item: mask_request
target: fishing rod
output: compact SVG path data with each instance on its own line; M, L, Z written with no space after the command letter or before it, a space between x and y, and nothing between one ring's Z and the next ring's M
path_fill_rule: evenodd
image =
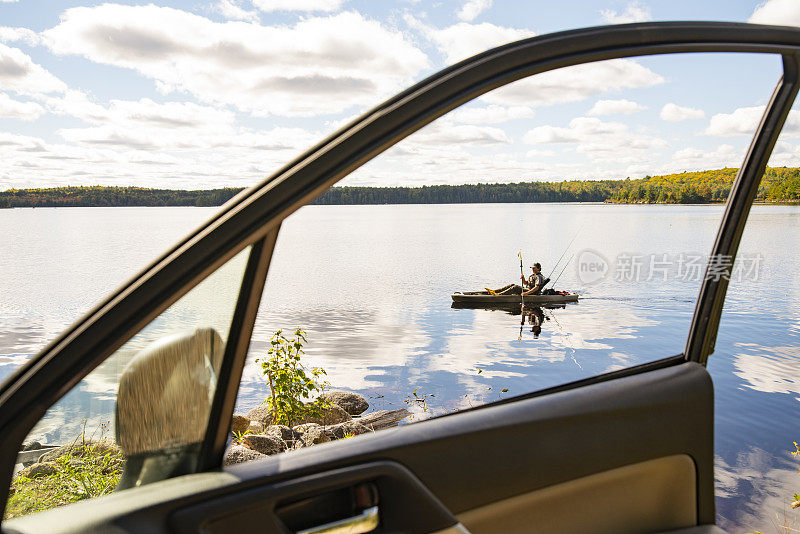
M571 350L570 357L575 364L582 370L584 369L575 357L575 350L569 338L570 334L564 330L560 322L556 319L555 314L551 312L548 316L548 314L544 314L545 316L554 320L558 326L569 346L568 348Z
M562 270L559 275L553 283L553 289L555 286L555 284L561 276L565 270L566 268L574 257L574 254L572 254L572 255L566 264L565 264L563 269Z
M572 245L577 237L580 233L583 227L580 227L573 238L565 249L561 256L554 266L550 273L547 277L548 279L550 278L560 262L562 260L566 253Z

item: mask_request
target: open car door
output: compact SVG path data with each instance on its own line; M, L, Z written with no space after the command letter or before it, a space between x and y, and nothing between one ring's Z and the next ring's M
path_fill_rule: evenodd
M223 344L210 332L171 342L170 350L151 349L139 362L140 372L129 379L140 388L136 401L148 415L167 422L173 402L203 406L172 449L148 447L144 430L116 430L134 453L125 462L126 491L4 522L2 532L229 532L252 527L264 532L659 532L687 528L699 532L714 531L713 386L704 364L712 352L727 286L726 276L707 278L701 288L684 354L654 354L654 362L420 422L222 469L238 387L262 290L281 222L355 169L415 131L463 103L516 80L558 68L603 60L654 54L698 52L755 52L781 55L784 69L736 178L711 255L734 258L761 176L798 90L799 29L741 24L674 22L582 29L527 39L487 51L437 73L378 106L224 206L217 215L98 306L9 378L0 390L0 502L6 503L18 451L28 433L54 403L176 302L235 258L244 258ZM195 383L178 387L187 397L169 392L168 376L189 359L208 390L194 391ZM182 363L169 363L176 346Z

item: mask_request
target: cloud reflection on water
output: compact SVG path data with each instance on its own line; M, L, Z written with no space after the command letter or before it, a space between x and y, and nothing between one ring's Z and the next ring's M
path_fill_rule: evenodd
M792 394L796 400L800 400L800 373L798 373L798 361L800 361L800 346L763 346L753 343L736 343L735 346L743 351L733 356L736 376L742 379L744 385L755 390L770 393L781 393Z
M797 513L789 508L793 493L797 492L800 485L796 462L791 461L788 451L782 456L777 456L758 447L750 447L739 452L734 462L730 465L719 456L715 456L715 480L719 520L719 526L729 532L775 531L784 532L779 526L783 525L784 513L789 522L797 525L798 518Z
M267 390L254 359L266 352L269 336L277 329L302 325L308 332L308 365L324 367L333 388L354 390L379 400L384 407L402 406L414 390L435 395L428 403L431 409L425 416L435 415L499 399L501 389L510 389L504 396L517 395L672 355L668 352L629 351L619 343L628 340L635 344L652 329L674 329L659 320L660 308L639 308L634 301L616 303L613 313L581 303L543 311L542 333L535 339L527 322L520 333L521 314L502 310L458 309L433 305L409 318L403 308L315 309L311 311L287 310L277 311L268 303L260 311L237 403L241 412L260 403L267 396Z

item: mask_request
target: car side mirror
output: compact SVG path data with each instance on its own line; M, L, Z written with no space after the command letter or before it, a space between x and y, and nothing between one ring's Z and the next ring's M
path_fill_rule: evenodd
M153 343L136 354L124 369L120 378L115 415L116 442L126 455L125 468L117 489L123 489L194 472L203 439L205 435L219 371L224 351L224 342L214 328L200 328L192 332L168 336Z

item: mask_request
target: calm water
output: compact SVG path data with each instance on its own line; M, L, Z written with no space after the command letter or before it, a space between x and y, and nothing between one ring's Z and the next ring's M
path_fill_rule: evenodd
M256 326L251 358L263 352L273 331L302 325L309 332L308 360L325 368L332 386L362 391L376 408L411 407L417 419L676 354L682 351L700 280L680 271L679 258L694 258L710 249L722 209L716 206L516 205L379 206L324 206L304 208L283 225ZM720 524L732 531L773 530L793 491L800 491L799 463L788 452L800 435L800 278L794 275L800 259L800 207L754 207L740 254L752 262L742 281L732 281L716 351L708 365L716 386L716 435L718 511ZM214 208L0 209L0 379L11 371L116 286L213 213ZM541 332L536 336L528 319L507 312L450 308L451 292L503 285L519 278L518 250L522 248L526 264L541 260L546 276L573 239L561 266L574 253L575 257L560 277L558 287L582 294L580 303L540 312ZM266 391L254 365L247 365L238 403L242 411L260 402ZM594 284L577 270L585 259L602 257L611 268L605 280ZM82 391L83 403L114 406L101 386ZM628 266L641 262L638 276Z

